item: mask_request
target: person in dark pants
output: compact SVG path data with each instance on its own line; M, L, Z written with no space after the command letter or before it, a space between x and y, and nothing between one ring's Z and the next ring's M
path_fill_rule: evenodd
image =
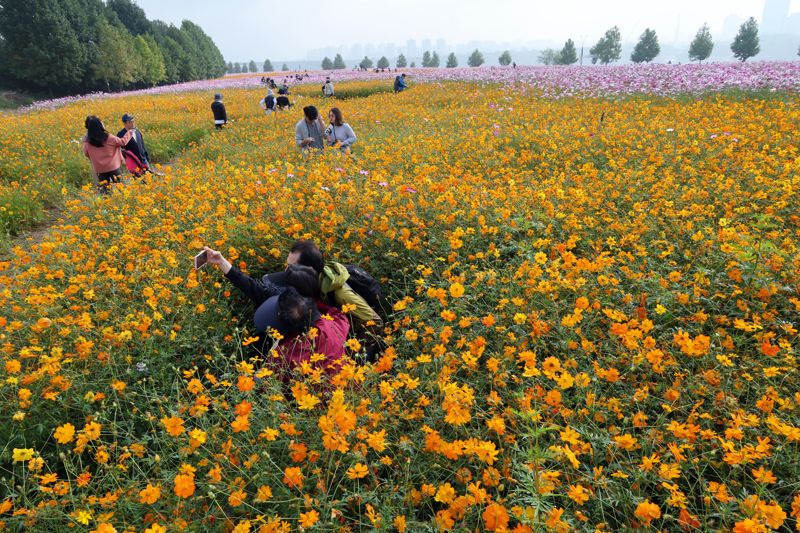
M95 116L88 116L85 121L87 132L83 142L83 152L90 161L97 186L102 193L108 193L110 183L119 183L121 174L120 167L123 161L121 150L132 138L133 134L130 130L120 138L109 134L101 120Z
M135 116L126 113L122 117L124 128L117 133L117 137L121 138L129 131L133 132L132 138L124 148L132 153L141 161L144 166L144 170L149 170L150 165L148 152L147 152L141 131L136 128Z
M215 126L218 129L222 129L223 125L227 123L227 116L224 104L222 103L223 98L221 94L217 93L214 97L214 101L211 106L214 118Z

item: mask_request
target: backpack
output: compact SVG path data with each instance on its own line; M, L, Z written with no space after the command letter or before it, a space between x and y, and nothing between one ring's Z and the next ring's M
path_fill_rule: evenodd
M349 275L347 283L354 291L366 301L368 305L374 309L382 318L386 316L383 291L379 282L372 276L362 268L356 265L345 265Z

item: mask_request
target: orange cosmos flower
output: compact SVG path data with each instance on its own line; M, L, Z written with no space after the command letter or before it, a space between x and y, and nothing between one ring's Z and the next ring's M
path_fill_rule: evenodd
M661 512L659 506L647 500L642 501L644 502L639 503L634 513L635 516L647 525L649 525L653 520L657 519L661 516Z
M499 529L504 529L508 526L509 516L505 507L497 503L491 503L486 507L481 515L484 523L485 528L489 531L496 531Z
M296 488L300 489L303 485L303 481L304 477L299 467L285 467L283 481L289 488Z
M175 477L174 484L174 491L176 495L182 498L189 498L195 493L195 483L194 476L189 474L180 474Z
M139 501L140 503L149 505L155 503L159 499L161 495L161 491L159 487L148 483L147 487L139 492Z

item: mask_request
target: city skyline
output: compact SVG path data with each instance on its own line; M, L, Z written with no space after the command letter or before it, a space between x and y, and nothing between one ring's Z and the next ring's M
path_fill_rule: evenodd
M796 34L800 45L800 0L710 0L698 6L684 0L644 7L629 0L609 0L599 12L594 4L584 5L576 0L566 0L557 6L536 9L540 2L520 2L513 0L498 0L492 12L479 9L480 4L472 0L458 4L450 0L434 3L425 11L422 0L409 0L405 8L392 16L393 23L387 26L379 10L370 9L363 0L345 0L336 6L353 8L345 18L333 16L334 26L353 30L308 32L275 22L270 16L264 17L264 2L230 1L225 12L243 12L231 29L229 21L221 22L218 9L206 0L197 0L190 14L179 8L177 0L137 0L149 17L177 24L186 17L201 25L217 44L227 61L238 62L253 60L261 63L266 57L276 61L304 62L319 61L326 56L332 59L338 53L350 61L367 56L376 59L384 55L391 61L402 52L409 60L420 57L425 50L464 55L476 47L487 53L502 50L539 50L550 47L559 47L569 38L589 48L612 25L620 26L624 44L634 43L646 27L655 29L663 47L688 44L703 23L708 23L718 45L734 36L741 23L752 15L761 25L761 34L782 33ZM312 0L298 0L298 8L302 4L325 19L330 8ZM437 14L449 15L452 23L431 25ZM254 22L265 29L260 34L245 31ZM463 27L462 20L481 18L481 24ZM577 12L566 15L564 9L578 6ZM532 20L521 29L518 19ZM376 27L375 18L382 20Z

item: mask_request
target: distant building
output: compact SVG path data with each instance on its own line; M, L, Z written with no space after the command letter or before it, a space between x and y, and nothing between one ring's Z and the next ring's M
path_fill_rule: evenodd
M745 19L737 15L730 15L724 19L722 34L725 39L733 38L738 32L741 24L745 22Z
M764 8L760 26L760 33L765 35L772 34L782 34L788 31L789 12L791 4L791 0L765 0Z
M418 53L417 45L415 39L409 39L406 43L406 55L409 62L413 58L417 57Z

